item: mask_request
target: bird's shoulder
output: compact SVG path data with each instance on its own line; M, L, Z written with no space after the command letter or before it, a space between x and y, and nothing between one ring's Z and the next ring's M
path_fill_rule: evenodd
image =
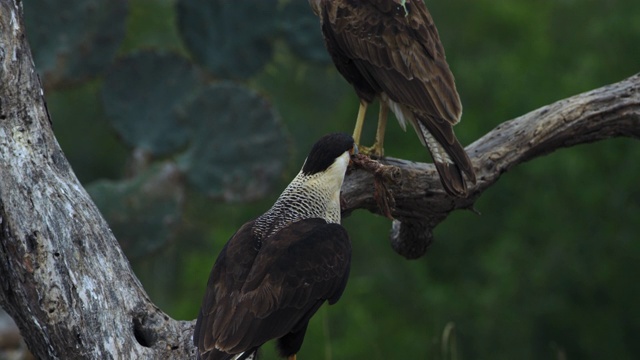
M298 277L305 278L303 272L313 272L323 268L329 264L347 263L351 252L350 241L346 229L339 224L331 223L319 218L310 218L294 222L283 228L268 238L264 240L262 249L256 258L252 274L268 273L272 274L280 272L283 276L296 273ZM255 279L248 279L244 289L250 289L249 283ZM340 270L345 266L341 266L335 270Z
M263 247L258 255L242 289L243 297L260 299L271 298L273 302L262 302L262 307L254 310L262 316L277 309L288 307L302 307L310 301L329 300L331 304L337 300L346 286L351 258L351 244L346 230L339 224L328 223L322 219L305 219L291 224L279 231L270 238L265 240Z
M201 308L201 312L197 323L196 329L200 328L202 322L206 322L209 328L214 321L217 308L216 304L220 303L222 299L228 298L232 294L237 293L244 283L252 267L259 250L260 244L260 240L252 233L255 220L246 223L231 236L220 252L211 270Z
M276 247L287 247L296 243L313 244L317 244L315 240L325 243L337 240L343 240L348 239L348 235L345 229L340 224L334 223L328 223L325 219L319 218L306 218L289 224L265 240L265 245L270 245Z
M255 219L246 223L231 236L221 251L212 269L210 279L210 286L214 285L223 281L226 286L231 288L236 287L243 283L261 247L261 239L253 233Z
M218 299L223 298L232 293L244 294L243 297L249 297L276 289L288 289L293 290L310 282L319 282L344 277L350 264L351 248L348 232L339 224L329 223L319 218L310 218L291 223L265 239L258 239L252 230L254 221L247 223L234 234L222 250L212 270L209 286Z
M432 18L424 3L420 0L407 2L403 8L399 0L392 1L388 0L352 1L342 0L340 1L326 1L323 22L328 23L327 29L334 32L339 37L346 41L350 41L352 45L358 42L391 50L406 49L419 45L424 52L432 57L438 56L438 46L439 42L435 26Z

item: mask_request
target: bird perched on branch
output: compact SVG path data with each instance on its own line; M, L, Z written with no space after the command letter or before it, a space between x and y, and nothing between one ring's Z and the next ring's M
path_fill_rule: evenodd
M277 339L277 347L281 356L294 360L302 345L309 320L325 301L332 305L341 297L346 285L350 267L351 247L347 231L341 226L340 191L351 154L357 149L350 135L335 133L321 138L312 148L301 170L267 212L242 226L230 239L220 253L212 269L196 325L193 339L200 359L215 360L255 360L258 348L270 339Z
M474 184L476 180L474 170L468 155L455 136L452 127L460 121L462 108L453 77L445 58L445 52L431 16L422 0L308 0L314 12L319 17L326 47L338 71L354 88L360 99L360 105L353 137L358 146L367 106L377 98L381 101L375 145L371 149L360 148L364 151L378 156L383 156L383 143L388 111L392 110L404 130L407 123L412 125L422 143L430 151L444 188L451 195L462 197L467 195L467 187L464 177Z

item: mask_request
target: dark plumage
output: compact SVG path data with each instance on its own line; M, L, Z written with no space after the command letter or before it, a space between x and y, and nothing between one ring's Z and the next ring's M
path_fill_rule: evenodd
M340 207L339 192L354 144L353 139L346 134L332 134L324 137L314 145L301 171L288 186L270 210L258 218L243 225L231 238L222 250L213 266L194 332L194 342L199 352L199 358L211 360L234 359L255 359L258 348L268 340L277 339L277 346L281 356L294 359L302 344L309 320L324 302L335 303L344 292L349 272L351 248L347 232L340 224Z
M373 152L382 155L383 149L382 145L388 109L392 110L404 129L409 122L416 131L420 140L430 151L445 190L454 196L467 196L467 187L463 175L474 184L476 180L473 166L467 154L455 136L452 126L460 121L462 108L453 77L445 58L445 53L432 18L422 0L309 0L311 7L320 18L326 46L337 69L354 88L362 102L353 136L358 145L367 104L379 97L381 105L379 124Z

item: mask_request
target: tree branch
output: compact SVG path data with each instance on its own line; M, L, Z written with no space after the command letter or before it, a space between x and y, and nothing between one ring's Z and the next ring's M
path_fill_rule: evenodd
M408 258L416 258L422 256L433 239L432 230L455 209L470 209L481 194L498 180L502 174L517 165L561 148L620 136L640 138L640 73L626 80L562 100L501 124L483 137L467 147L479 181L470 189L468 198L453 198L443 191L434 165L386 157L381 162L399 169L401 179L397 182L388 182L387 187L396 204L389 213L395 218L391 235L392 246L400 254ZM344 212L348 212L362 208L384 216L387 211L378 207L375 197L374 177L369 171L358 169L348 176L343 187Z
M134 274L108 226L72 171L53 134L40 84L25 37L19 0L0 0L0 304L16 321L31 351L39 358L181 359L195 356L191 340L193 323L172 320L151 302ZM505 172L515 165L562 147L618 136L640 137L640 77L636 75L621 82L558 102L501 125L468 148L478 174L478 183L471 189L469 199L454 199L442 192L434 166L389 158L382 161L393 168L381 168L379 178L388 180L376 187L372 174L359 168L350 173L343 188L346 212L362 208L381 214L373 192L393 195L381 202L397 220L394 224L392 244L397 251L407 257L417 257L423 254L432 238L431 230L453 210L473 207L475 200Z

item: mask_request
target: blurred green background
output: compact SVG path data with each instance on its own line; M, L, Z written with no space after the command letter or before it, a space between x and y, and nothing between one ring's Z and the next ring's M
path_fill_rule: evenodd
M196 316L211 267L220 248L240 225L267 210L301 165L309 148L321 135L334 131L352 132L358 101L350 86L337 73L323 48L318 22L305 1L247 0L243 1L151 0L31 0L23 2L29 38L43 84L56 135L77 175L100 206L151 298L174 318L189 320ZM342 300L332 307L323 307L311 322L300 359L640 359L640 285L636 277L640 274L640 145L631 139L614 139L558 151L512 169L475 204L482 215L457 211L436 229L436 242L422 259L409 262L391 251L387 238L391 221L360 210L344 220L354 246L351 277ZM623 79L640 71L640 2L631 0L431 1L426 2L435 20L464 105L463 121L455 130L461 142L468 145L500 123L560 99ZM414 134L404 134L394 121L389 123L386 141L386 155L419 161L430 161ZM373 142L376 112L370 111L364 144ZM275 359L271 344L265 347L264 359Z

